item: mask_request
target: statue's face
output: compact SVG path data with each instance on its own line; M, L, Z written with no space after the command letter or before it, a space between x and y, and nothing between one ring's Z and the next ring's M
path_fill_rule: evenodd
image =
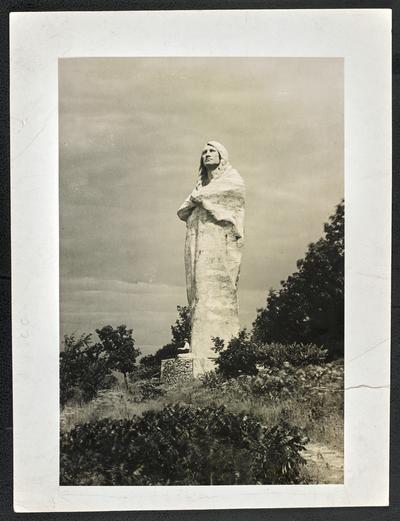
M203 165L207 168L215 168L219 165L220 161L220 158L219 153L213 146L209 145L207 145L204 149L201 156L202 158Z

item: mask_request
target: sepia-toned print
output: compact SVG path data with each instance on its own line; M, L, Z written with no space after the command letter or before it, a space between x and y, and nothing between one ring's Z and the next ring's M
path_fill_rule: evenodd
M60 485L243 485L336 484L344 482L344 70L341 58L71 58L59 60L60 333Z

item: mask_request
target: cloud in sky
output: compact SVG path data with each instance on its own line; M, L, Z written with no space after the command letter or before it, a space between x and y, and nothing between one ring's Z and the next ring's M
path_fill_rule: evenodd
M89 331L111 322L115 324L125 322L136 331L141 343L152 350L170 339L170 325L176 319L176 305L186 302L183 251L185 225L176 218L176 210L195 184L201 148L208 139L217 139L227 146L233 166L239 170L246 184L246 239L239 286L242 325L250 325L268 290L296 269L296 260L304 255L308 243L321 237L323 225L343 195L343 61L338 59L204 58L91 58L60 60L59 75L60 109L60 232L61 334L77 331Z

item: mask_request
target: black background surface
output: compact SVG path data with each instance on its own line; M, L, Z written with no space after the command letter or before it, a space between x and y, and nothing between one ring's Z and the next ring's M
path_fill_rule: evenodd
M116 0L0 0L0 362L0 520L18 520L109 521L185 521L243 521L335 521L339 520L352 521L400 521L400 408L399 404L400 358L399 352L400 336L400 283L399 279L400 209L399 151L400 133L400 45L398 35L400 23L400 1L372 0L347 1L343 0L295 0L233 1L207 0L169 1L152 0L148 1ZM75 11L213 9L313 9L318 8L391 8L393 13L393 212L392 236L393 240L392 273L392 333L391 436L390 507L293 509L190 511L57 513L17 514L13 512L12 483L12 392L11 369L11 269L10 235L9 110L9 13L29 11Z

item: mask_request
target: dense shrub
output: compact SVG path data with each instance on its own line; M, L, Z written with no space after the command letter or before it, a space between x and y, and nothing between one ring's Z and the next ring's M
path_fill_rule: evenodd
M242 375L257 375L261 368L269 368L278 369L282 368L287 364L296 367L311 365L317 365L325 362L327 355L327 350L311 344L297 344L283 345L274 343L265 345L259 345L252 340L246 330L242 330L237 337L232 339L229 343L226 349L222 340L218 338L214 338L214 350L220 355L216 360L217 373L226 378L236 378Z
M219 338L214 338L214 349L219 355L216 361L216 372L227 378L235 378L243 374L250 375L254 375L258 373L257 365L260 355L259 350L259 346L250 340L246 330L242 330L237 337L233 338L225 349L224 341Z
M327 350L312 344L303 344L295 343L287 345L272 343L258 348L258 364L259 364L265 367L276 368L281 368L288 363L295 367L311 365L318 365L324 363L327 357Z
M326 393L343 392L343 368L333 363L320 366L293 367L290 363L281 368L269 368L262 371L255 377L243 382L243 391L247 387L252 394L257 396L266 396L283 399L295 396L297 400L307 402L313 397L321 395Z
M106 358L101 355L97 345L92 343L91 339L91 335L83 335L78 338L72 335L64 337L64 350L60 354L60 401L62 406L69 400L74 400L80 403L92 400L97 394L100 389L107 389L111 387L115 384L116 380L113 375Z
M91 334L84 334L77 338L73 335L64 337L64 348L60 355L60 399L61 405L65 405L68 400L73 400L80 403L89 401L95 398L100 390L111 388L117 381L112 372L117 371L123 374L126 387L128 387L128 376L135 368L135 361L140 352L135 346L135 341L132 335L133 331L122 324L115 328L108 326L95 330L100 341L93 343Z
M243 375L237 378L225 379L219 374L212 373L201 378L203 386L211 390L216 390L221 398L223 397L227 400L231 399L259 397L263 396L272 400L282 400L293 398L301 402L316 402L317 398L328 394L343 393L344 385L344 379L343 365L336 362L327 363L319 366L313 365L302 367L296 367L286 362L280 367L269 367L260 369L257 375ZM334 402L343 404L343 400L336 397Z
M211 372L207 372L200 376L200 379L202 386L208 389L212 390L216 390L220 389L223 384L226 383L225 379L218 373L214 371L209 371Z
M262 425L257 418L247 414L232 414L223 407L215 408L211 407L197 408L177 404L158 411L146 411L142 417L129 420L103 420L78 426L61 436L61 485L177 485L238 484L287 484L299 482L301 469L305 461L300 454L306 440L296 428L283 421L269 428Z

